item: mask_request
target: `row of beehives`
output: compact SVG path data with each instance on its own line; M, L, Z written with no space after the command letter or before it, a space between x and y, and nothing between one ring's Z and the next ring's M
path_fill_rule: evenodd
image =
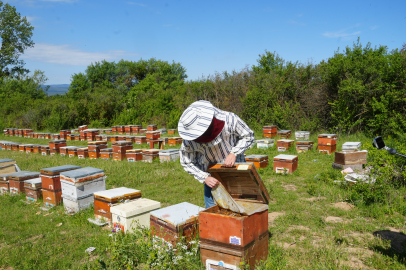
M271 138L278 137L286 139L290 138L292 134L292 130L277 130L277 126L275 125L266 125L268 126L263 126L263 137L266 138ZM295 131L295 136L296 140L308 140L310 136L310 132L308 131Z
M150 227L152 234L164 240L173 246L182 239L187 243L199 237L200 243L200 251L202 262L207 265L208 269L221 265L236 269L242 261L250 265L250 269L254 269L257 262L267 259L269 242L268 221L268 206L270 197L254 165L250 163L241 163L232 168L225 168L222 163L211 166L208 171L218 179L238 204L248 209L246 213L240 214L215 206L205 209L186 202L160 209L160 202L143 198L140 190L125 188L118 188L105 190L106 177L103 170L90 167L82 168L78 166L68 165L43 169L39 172L31 172L25 171L6 174L2 174L2 165L16 162L12 160L0 160L0 191L3 194L8 192L12 194L25 192L28 201L39 200L42 194L44 204L51 206L63 203L67 213L75 213L94 204L95 219L88 220L98 225L103 225L107 222L112 223L115 231L130 232L140 225Z
M88 129L87 126L80 126L79 129L69 130L60 130L60 132L56 134L50 133L39 133L35 132L31 129L22 129L8 128L4 129L4 134L7 136L13 136L30 138L51 139L82 140L80 141L93 140L91 141L97 140L97 137L101 138L103 133L108 134L128 135L135 134L144 134L149 135L156 137L156 134L164 134L166 133L174 135L176 133L176 129L157 129L157 125L148 125L147 129L143 129L141 125L128 125L126 126L114 126L110 129Z
M17 151L29 153L39 153L43 155L52 155L59 154L62 156L77 157L81 159L87 158L94 159L115 160L119 161L126 160L130 162L141 161L151 162L155 159L159 159L162 161L174 161L179 159L179 149L169 149L165 150L157 149L133 149L133 143L130 141L116 141L112 143L112 148L108 148L107 142L100 141L88 142L88 147L67 146L66 141L64 140L55 140L49 142L49 145L43 145L23 144L5 141L0 141L0 149Z
M286 139L279 139L276 146L278 151L283 152L291 148L296 144L296 148L297 152L304 152L313 149L314 143L313 141L297 141ZM337 139L337 134L318 134L318 143L317 148L320 153L324 153L331 154L336 151ZM274 146L275 140L273 139L262 139L260 140L256 140L257 148L261 148L265 149L270 148ZM347 146L343 143L343 147Z

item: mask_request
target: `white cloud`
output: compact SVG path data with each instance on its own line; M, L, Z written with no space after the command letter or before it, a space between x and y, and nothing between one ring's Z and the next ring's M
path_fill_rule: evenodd
M330 38L349 38L353 36L359 35L361 32L362 31L358 31L350 33L346 33L345 30L339 30L341 31L331 32L327 32L323 33L324 36Z
M30 21L30 23L38 19L37 17L29 16L25 16L29 23Z
M374 30L378 28L378 26L374 25L376 26L372 26L371 25L370 30Z
M131 2L127 2L128 4L133 5L137 5L142 7L146 7L146 5L141 3Z
M290 24L294 24L302 26L306 26L306 24L301 22L298 22L291 20L287 22Z
M138 54L133 53L129 53L125 51L121 50L112 50L104 52L90 52L84 51L80 49L75 48L71 45L67 44L62 45L58 45L46 43L37 43L33 47L26 50L22 58L29 60L66 65L87 66L95 62L105 60L111 61L126 57L133 56L138 56Z

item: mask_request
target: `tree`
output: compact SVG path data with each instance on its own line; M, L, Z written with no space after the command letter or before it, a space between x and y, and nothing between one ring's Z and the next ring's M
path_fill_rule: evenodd
M28 22L26 17L21 17L20 13L17 12L15 7L8 4L4 5L2 1L0 1L0 36L1 40L0 59L0 77L8 76L12 76L15 74L24 74L30 72L26 69L24 69L24 60L19 60L19 56L29 47L33 47L34 43L32 40L33 31L34 27Z

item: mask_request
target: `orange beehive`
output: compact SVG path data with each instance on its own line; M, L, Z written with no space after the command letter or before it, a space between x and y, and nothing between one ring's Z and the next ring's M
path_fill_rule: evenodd
M157 129L157 125L156 124L152 124L147 126L147 131L156 131Z
M273 168L276 173L292 173L297 170L298 164L298 156L294 155L286 155L282 154L275 157L274 158Z

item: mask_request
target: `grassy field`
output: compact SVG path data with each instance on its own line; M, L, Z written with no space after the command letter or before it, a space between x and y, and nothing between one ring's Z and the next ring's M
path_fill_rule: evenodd
M272 198L269 208L269 218L270 244L268 260L258 265L259 269L406 269L403 245L406 241L406 227L404 213L393 212L390 207L381 205L359 206L349 200L349 192L340 185L318 180L320 174L340 175L330 167L335 155L318 154L316 150L299 154L298 170L291 175L278 175L273 172L273 157L279 154L275 148L264 150L250 149L245 154L269 154L269 167L260 170L260 174ZM99 267L113 268L111 262L117 259L111 249L112 245L116 250L131 243L132 236L124 236L119 244L111 239L109 229L97 227L87 222L87 218L93 215L92 209L80 213L74 216L64 215L62 206L56 207L48 212L41 211L38 204L28 205L21 201L22 197L2 196L0 200L1 205L0 210L0 269L85 269ZM105 169L107 189L122 186L143 190L141 196L162 202L163 207L186 201L204 207L203 186L191 176L185 173L178 162L166 163L120 162L71 158L56 156L45 156L9 151L0 151L0 158L14 158L22 170L38 171L42 168L70 164ZM360 141L365 145L372 141L361 134L338 138L338 151L345 141ZM0 140L6 140L25 143L46 144L47 140L7 137L0 135ZM204 269L198 258L199 252L188 266L183 265L180 269ZM90 256L84 250L89 247L97 247ZM85 146L87 142L68 142L68 145L80 145ZM149 268L149 264L141 263L138 268ZM297 154L293 148L286 154ZM147 149L147 144L135 147ZM120 252L121 256L127 256L129 252ZM384 235L384 239L393 239L392 242L383 239L378 235ZM406 194L402 187L398 194ZM317 137L313 135L310 140L317 141Z

